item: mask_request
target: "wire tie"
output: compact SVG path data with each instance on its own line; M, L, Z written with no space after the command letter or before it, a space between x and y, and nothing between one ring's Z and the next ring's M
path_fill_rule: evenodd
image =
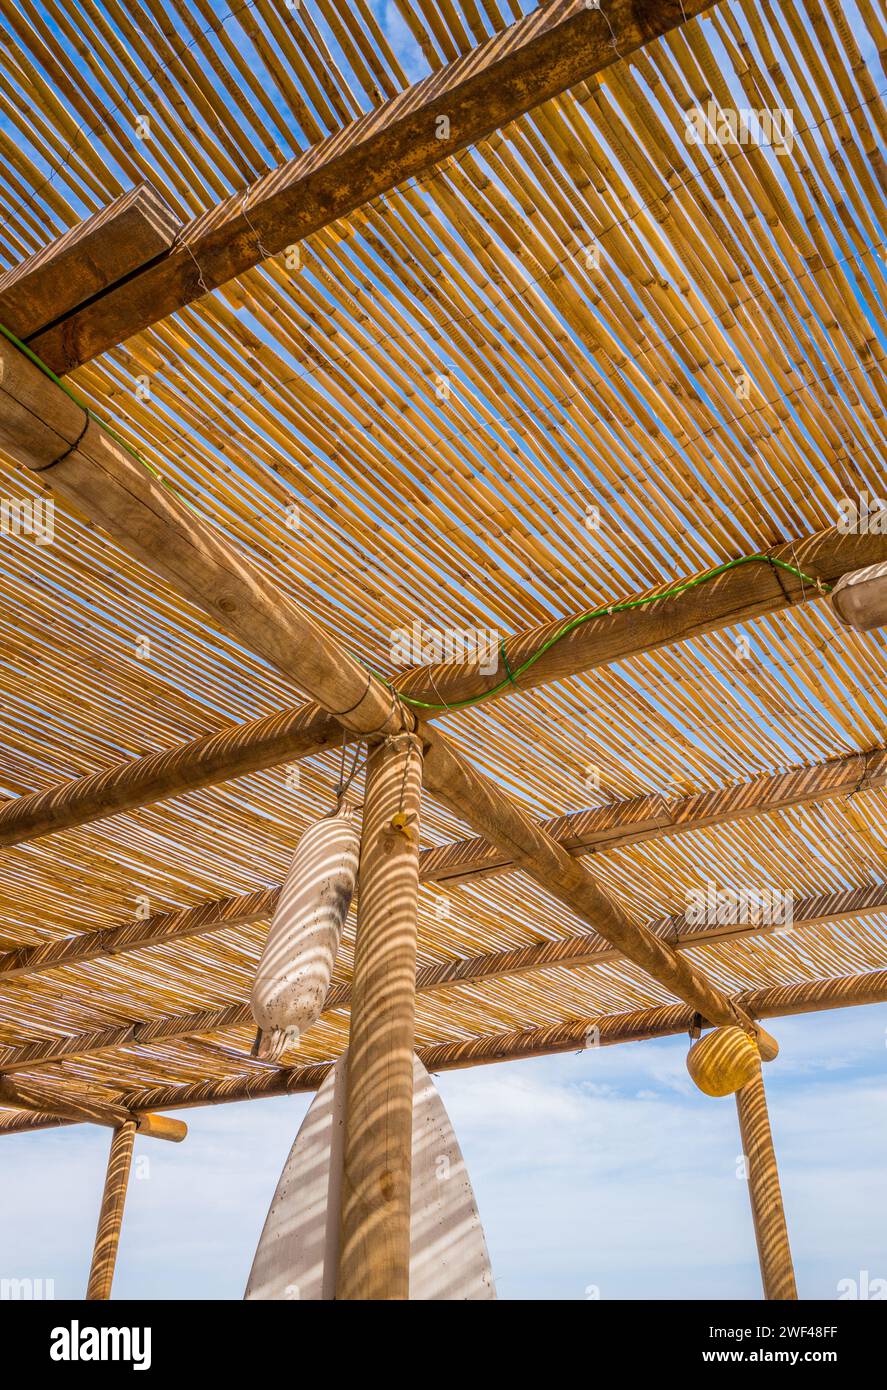
M500 654L510 683L517 689L519 688L508 659L505 642L505 638L500 640Z

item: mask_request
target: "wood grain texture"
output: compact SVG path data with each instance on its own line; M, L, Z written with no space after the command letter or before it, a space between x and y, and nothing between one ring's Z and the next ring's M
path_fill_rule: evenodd
M347 1061L337 1300L407 1300L410 1295L411 1207L415 990L419 836L422 781L422 746L418 739L406 734L376 747L369 757L360 862L355 959Z
M23 340L28 339L170 249L182 224L152 185L143 182L0 276L0 322Z
M110 1300L130 1172L134 1142L137 1129L135 1122L127 1121L112 1133L105 1183L86 1294L86 1301Z
M766 1099L762 1071L759 1064L752 1077L736 1093L736 1102L743 1148L746 1162L749 1193L765 1300L796 1300L798 1296Z

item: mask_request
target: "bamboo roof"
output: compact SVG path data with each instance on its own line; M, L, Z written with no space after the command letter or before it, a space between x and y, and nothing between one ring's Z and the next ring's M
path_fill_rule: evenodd
M510 633L651 589L836 524L841 498L884 494L885 220L882 20L872 0L729 0L300 244L299 269L278 256L72 373L71 383L180 495L375 670L391 671L391 631L414 623ZM10 268L143 179L188 220L520 17L518 3L427 0L371 8L367 0L252 1L230 8L204 0L13 1L2 13L4 83L0 84L0 258ZM670 799L887 745L884 634L849 632L823 598L438 719L457 747L540 818L656 792ZM52 545L1 536L2 794L15 797L302 702L303 694L206 620L62 500ZM301 829L331 806L339 752L276 768L4 850L0 953L280 883ZM585 862L638 923L684 911L689 891L706 884L822 894L886 882L887 790L881 784L742 820L598 851ZM268 920L3 980L0 1048L245 1000ZM634 964L616 960L465 983L418 999L418 1045L652 1006L672 997ZM551 940L589 930L518 871L420 890L419 966ZM887 910L690 948L689 956L727 992L876 970L887 965ZM93 1082L114 1092L268 1071L248 1056L253 1029L243 1026L75 1055L34 1069L35 1076ZM722 108L790 109L795 127L790 148L687 143L684 114L713 100ZM347 1011L336 1009L285 1057L289 1065L334 1058L347 1042ZM439 845L472 833L428 796L422 845ZM0 495L38 496L41 483L0 453ZM353 916L335 979L350 978Z

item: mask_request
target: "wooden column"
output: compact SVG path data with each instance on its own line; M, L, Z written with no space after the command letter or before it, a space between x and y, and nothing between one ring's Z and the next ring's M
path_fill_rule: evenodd
M756 1076L735 1093L742 1144L747 1166L748 1185L765 1300L797 1300L797 1290L761 1069L758 1065Z
M106 1300L110 1298L130 1170L135 1135L137 1128L135 1122L127 1122L114 1131L112 1135L104 1190L86 1296L89 1301Z
M372 751L368 762L363 825L347 1081L339 1263L336 1297L343 1300L388 1300L409 1298L410 1218L418 844L423 746L413 734L392 737Z

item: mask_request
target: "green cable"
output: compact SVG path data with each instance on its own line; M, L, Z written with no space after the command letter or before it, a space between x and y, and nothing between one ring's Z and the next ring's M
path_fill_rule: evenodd
M411 698L401 692L397 692L401 700L414 707L438 711L464 708L483 702L512 685L549 650L575 629L597 618L615 613L637 609L681 594L711 580L728 571L748 563L762 563L787 571L802 581L815 586L819 591L829 593L831 586L792 565L763 553L759 553L727 562L672 588L653 595L609 604L567 621L521 665L513 670L508 663L504 640L500 646L508 675L496 685L477 695L449 703L434 703ZM396 688L386 681L390 688Z
M675 597L746 563L764 563L787 572L827 594L833 587L791 565L761 552L726 562L671 589L649 596L609 604L567 621L535 652L515 670L509 664L504 638L500 644L500 651L507 674L506 678L488 690L455 702L429 702L412 698L398 691L386 677L376 672L358 657L358 661L410 706L436 711L466 708L485 701L510 686L517 686L518 678L536 663L543 655L575 629L597 618L640 608L667 598ZM22 352L80 408L169 490L179 497L175 489L120 436L65 384L39 356L0 322L0 333ZM193 511L185 499L180 497L184 505Z

